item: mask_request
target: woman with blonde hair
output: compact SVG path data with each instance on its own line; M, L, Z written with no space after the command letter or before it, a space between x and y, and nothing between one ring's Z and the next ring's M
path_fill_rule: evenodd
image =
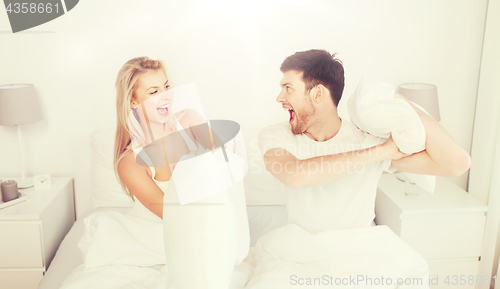
M174 98L163 62L145 57L138 57L127 61L119 71L116 83L117 97L117 124L114 155L115 174L123 189L134 202L132 213L163 224L164 246L169 283L175 288L228 288L234 268L247 254L249 245L248 221L246 217L246 208L241 200L241 195L236 197L231 189L189 204L180 205L172 175L176 164L183 156L196 153L199 143L206 149L213 148L213 141L216 137L200 132L200 125L207 122L193 109L186 109L173 114ZM145 148L156 148L156 151L163 152L164 158L159 158L146 152ZM200 176L192 176L193 182Z
M162 189L171 179L174 161L170 161L169 166L151 167L139 165L133 152L138 152L143 148L153 143L153 137L158 139L179 129L187 133L189 137L183 146L176 143L177 154L189 154L190 149L198 149L195 147L188 147L195 138L193 132L190 128L204 122L203 118L194 110L190 109L184 110L176 114L171 113L173 101L172 95L167 93L170 88L170 84L166 76L166 71L162 62L144 57L138 57L127 61L119 71L116 83L117 97L116 101L117 113L117 126L115 140L114 160L115 172L124 192L135 202L136 199L155 215L162 219L164 193ZM149 98L153 98L161 103L156 114L146 112L152 109L143 105Z

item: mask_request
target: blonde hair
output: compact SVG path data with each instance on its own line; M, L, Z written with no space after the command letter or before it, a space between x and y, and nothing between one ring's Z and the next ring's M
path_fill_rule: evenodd
M137 88L139 77L143 72L160 70L167 75L164 63L160 60L153 60L147 57L137 57L126 62L119 71L115 85L117 93L116 103L117 113L117 124L114 147L114 168L115 176L120 184L124 192L135 202L135 198L120 177L118 173L118 164L123 157L125 155L134 149L144 147L146 144L145 132L141 129L140 121L135 110L132 109L131 102ZM169 114L166 125L167 132L171 132L176 131L176 126L177 120L173 112ZM169 108L172 109L172 101Z

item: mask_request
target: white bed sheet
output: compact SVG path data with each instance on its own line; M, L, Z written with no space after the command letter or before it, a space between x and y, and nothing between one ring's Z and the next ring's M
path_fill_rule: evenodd
M327 276L336 280L348 280L355 274L374 278L391 277L394 282L399 278L423 280L421 284L386 284L376 288L421 289L429 289L427 280L429 273L428 266L423 257L405 243L386 226L381 226L355 229L328 231L318 234L311 234L293 224L286 224L286 206L247 206L249 218L252 243L248 257L236 268L232 279L237 281L234 288L241 288L246 284L245 289L275 289L295 288L298 284L294 282L300 279L304 282ZM39 289L58 289L69 274L77 278L72 281L76 288L86 288L96 282L103 284L115 284L117 280L123 280L124 275L140 282L146 280L155 282L143 288L157 288L156 284L163 284L162 277L164 267L154 268L127 266L104 266L93 273L81 271L82 257L77 244L83 233L83 218L95 212L109 210L113 210L125 213L129 208L102 208L89 211L77 221L61 244L47 273L40 284ZM372 284L348 284L330 284L314 285L307 288L353 287L358 288L373 288ZM123 288L119 285L112 288ZM76 274L71 274L75 270Z
M83 219L96 212L111 210L117 211L125 214L131 208L117 207L115 208L94 208L84 213L74 224L61 243L44 277L40 283L38 288L42 289L54 289L59 288L66 277L79 265L83 263L82 256L77 244L83 234L84 226Z
M92 213L110 210L126 213L131 208L125 208L98 208L92 209L83 214L75 223L61 243L57 252L38 288L41 289L55 289L60 288L63 282L70 273L83 263L82 256L77 244L82 236L84 228L83 220ZM255 246L257 240L262 236L275 229L285 225L287 218L286 207L277 205L275 206L247 206L247 211L249 220L251 241L251 247Z

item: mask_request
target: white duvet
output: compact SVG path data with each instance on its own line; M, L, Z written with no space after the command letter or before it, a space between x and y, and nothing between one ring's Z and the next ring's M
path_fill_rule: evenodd
M293 224L288 224L283 227L272 231L259 239L255 247L250 248L250 252L242 263L234 267L230 288L255 288L327 288L331 287L368 288L428 288L428 266L422 256L412 249L387 227L383 226L322 232L314 235ZM162 222L138 215L127 215L107 211L94 214L85 219L86 230L79 244L85 261L69 275L61 288L66 289L88 288L125 289L135 289L172 288L169 278L169 271L165 263L162 235Z
M405 243L386 226L379 226L341 230L333 230L319 233L314 235L309 233L295 224L288 224L283 227L275 230L262 237L250 251L249 255L245 261L254 268L250 281L244 288L262 289L301 288L428 288L429 268L424 258Z

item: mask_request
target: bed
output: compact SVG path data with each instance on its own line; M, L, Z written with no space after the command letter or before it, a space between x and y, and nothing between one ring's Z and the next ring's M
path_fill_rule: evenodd
M427 288L429 271L424 259L401 240L387 226L376 226L368 228L332 231L314 235L309 234L294 224L287 224L287 216L283 193L273 177L264 168L257 142L260 127L246 127L242 128L248 164L248 171L244 183L250 232L250 252L240 267L241 281L235 288L295 288L299 285L305 285L309 288L342 287L373 288L373 282L378 282L377 288ZM77 244L84 231L84 219L95 212L114 211L124 213L130 210L131 203L123 193L115 179L112 166L112 156L114 133L113 129L100 129L93 132L91 138L91 146L92 208L83 214L75 223L62 242L38 289L59 289L63 283L83 262L82 256ZM391 284L380 284L380 278L393 278ZM421 280L410 284L404 282L410 279ZM129 288L148 288L146 287L125 287Z

